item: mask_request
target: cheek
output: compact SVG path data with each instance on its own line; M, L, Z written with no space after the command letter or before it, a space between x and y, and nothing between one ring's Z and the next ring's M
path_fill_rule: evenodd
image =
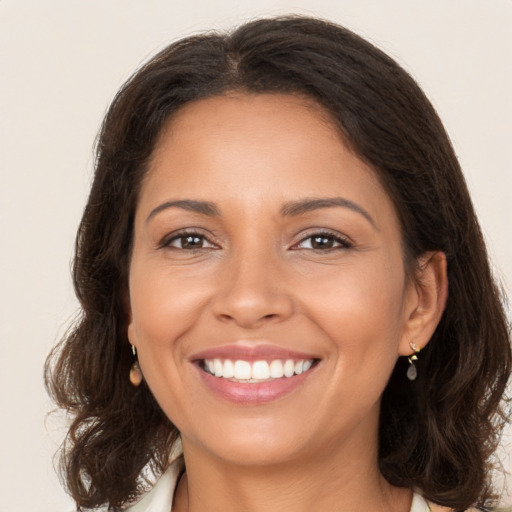
M168 270L163 269L158 265L141 264L134 259L130 273L131 318L128 327L128 338L137 348L138 359L145 379L157 400L173 422L181 415L181 397L186 396L180 376L187 349L185 334L196 324L203 302L199 288L189 286L173 279Z
M182 286L163 269L156 265L141 264L135 258L130 271L130 298L131 314L128 329L128 337L130 342L136 345L138 358L144 378L152 393L170 420L180 429L184 428L183 419L187 417L187 406L182 398L188 396L181 375L186 349L183 336L197 321L197 311L201 302L197 292L186 286Z
M168 347L171 341L178 338L197 321L197 315L205 301L204 292L206 287L196 286L193 279L180 277L180 272L171 272L163 266L158 264L140 264L136 261L130 270L130 290L131 320L128 333L134 337L133 341L141 345L140 350L152 348L157 349L160 345Z
M316 281L314 294L309 293L307 302L308 314L320 326L332 343L334 350L331 356L336 359L337 371L340 375L340 380L357 382L361 389L372 389L372 379L377 386L384 386L396 362L398 355L398 348L405 324L403 310L405 274L400 267L389 268L384 264L370 266L366 265L359 268L342 269L336 274Z
M322 319L321 323L329 325L333 328L344 329L349 326L358 327L362 331L373 328L389 331L401 327L404 292L405 275L401 268L382 265L364 265L342 268L333 273L327 273L323 276L316 276L314 286L309 286L306 282L309 307L315 310L315 316Z
M354 412L354 416L362 414L378 402L392 372L398 358L398 349L404 326L403 317L403 276L396 274L374 273L367 271L353 274L338 281L339 288L332 290L334 283L325 286L332 289L321 298L321 293L316 299L315 317L331 341L334 348L332 355L334 372L331 384L331 394L339 397L341 404L358 404L358 412ZM346 411L342 406L335 414L341 422Z

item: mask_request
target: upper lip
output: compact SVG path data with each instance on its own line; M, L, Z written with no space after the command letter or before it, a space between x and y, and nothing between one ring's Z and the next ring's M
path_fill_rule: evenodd
M240 344L228 344L208 349L194 354L190 357L190 361L219 359L242 360L248 361L267 360L285 360L289 359L300 360L309 360L318 359L318 357L312 354L293 350L269 344L258 344L254 345Z

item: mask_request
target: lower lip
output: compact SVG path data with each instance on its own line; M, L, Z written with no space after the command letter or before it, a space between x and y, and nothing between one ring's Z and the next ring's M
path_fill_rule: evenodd
M200 376L209 389L224 399L233 403L254 405L267 403L283 397L291 393L301 386L313 369L308 370L307 372L287 378L280 378L260 383L247 383L233 382L228 379L216 377L208 373L197 367Z

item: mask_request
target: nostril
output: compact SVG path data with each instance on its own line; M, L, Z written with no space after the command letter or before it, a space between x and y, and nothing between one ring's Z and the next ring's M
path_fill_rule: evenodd
M282 293L278 294L251 284L246 286L231 287L227 292L216 296L212 304L212 311L215 317L224 322L234 322L244 327L259 326L263 323L269 323L288 318L293 312L293 308L291 298Z

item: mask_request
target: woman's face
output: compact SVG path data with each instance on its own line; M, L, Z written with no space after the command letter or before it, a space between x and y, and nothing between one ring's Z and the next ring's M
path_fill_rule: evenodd
M237 464L265 464L299 459L314 453L335 453L349 446L368 449L376 446L380 397L399 354L408 352L407 320L416 302L415 286L405 278L400 229L394 206L373 172L349 150L323 110L313 102L293 96L272 94L234 94L189 103L175 115L161 136L140 193L135 222L134 244L129 276L130 310L128 336L137 349L144 377L163 410L181 432L185 450L197 450Z

